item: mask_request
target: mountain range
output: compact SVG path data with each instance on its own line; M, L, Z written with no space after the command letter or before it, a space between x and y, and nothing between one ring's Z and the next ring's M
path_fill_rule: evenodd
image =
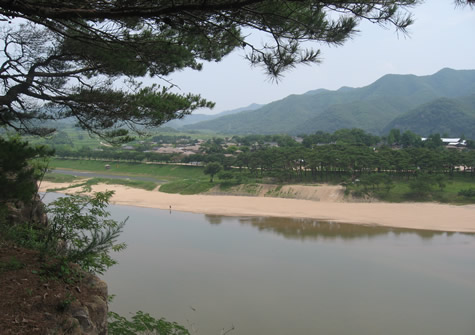
M183 127L187 125L198 123L198 122L212 120L224 116L238 113L244 111L250 111L255 110L263 106L258 104L254 103L249 106L231 110L225 111L215 114L210 115L208 114L191 114L186 116L181 119L172 120L162 125L166 127L171 127L177 129Z
M387 74L366 87L357 88L343 87L338 90L319 89L300 95L292 95L262 106L252 105L241 109L220 113L205 120L198 114L193 118L183 120L181 126L183 130L196 130L232 134L288 134L292 135L311 134L319 130L329 132L344 128L359 128L377 135L386 134L391 128L398 128L403 131L410 130L423 136L436 132L450 136L459 136L463 134L470 138L475 138L475 70L456 70L445 68L432 75L424 76ZM170 121L166 126L173 126Z

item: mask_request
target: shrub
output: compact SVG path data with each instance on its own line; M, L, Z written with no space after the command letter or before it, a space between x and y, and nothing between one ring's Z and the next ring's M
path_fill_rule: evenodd
M409 198L421 200L429 197L434 195L437 190L437 185L440 192L446 187L445 181L445 177L441 175L433 175L423 174L418 176L412 181L409 184L410 191L407 195Z
M190 334L188 330L182 326L176 323L167 321L164 319L156 319L146 313L139 311L132 317L132 321L127 319L114 312L110 312L109 315L108 330L110 335L126 335L149 334L172 335L188 335Z
M473 188L469 188L471 189L464 189L458 192L458 195L470 198L475 197L475 189Z
M78 194L60 198L48 205L49 225L45 230L40 249L43 256L54 256L63 264L70 262L77 264L87 271L101 274L108 268L117 262L110 257L110 251L118 251L125 248L125 244L116 242L126 221L118 222L109 218L109 213L106 208L113 193L113 191L95 193L92 197Z

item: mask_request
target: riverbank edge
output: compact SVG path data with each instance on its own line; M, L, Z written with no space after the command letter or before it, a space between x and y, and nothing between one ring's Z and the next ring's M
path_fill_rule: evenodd
M366 203L321 201L267 197L223 195L207 195L203 194L193 195L170 194L156 191L149 191L118 185L111 185L99 184L92 187L92 192L115 191L111 203L121 205L162 209L163 210L188 212L212 215L235 216L252 216L302 218L355 224L389 226L388 227L455 232L475 233L475 205L467 205L461 206L433 203L386 203L382 202ZM44 192L48 189L59 188L68 185L42 181L39 192ZM73 193L80 190L75 188L61 191L61 193Z

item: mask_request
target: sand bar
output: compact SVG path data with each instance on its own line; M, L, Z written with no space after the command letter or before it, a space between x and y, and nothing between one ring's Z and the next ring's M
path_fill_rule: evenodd
M94 192L109 190L116 191L111 202L115 204L164 209L168 210L171 206L172 210L206 214L229 216L265 216L299 218L310 218L349 223L419 229L458 232L475 232L475 205L460 206L432 203L385 203L379 202L365 203L321 201L265 197L206 195L189 195L169 194L156 191L149 191L118 185L111 185L99 184L92 187ZM57 183L43 182L39 191L65 186Z

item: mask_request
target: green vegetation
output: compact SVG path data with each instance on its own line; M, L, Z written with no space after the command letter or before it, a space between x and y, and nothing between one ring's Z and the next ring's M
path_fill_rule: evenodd
M0 193L0 211L9 202L18 200L28 202L32 199L36 192L36 186L34 181L38 179L45 171L46 167L45 160L52 152L48 149L42 146L31 147L28 142L23 141L17 137L6 139L0 137L0 189L4 191Z
M458 195L461 196L469 198L475 198L475 188L471 188L467 189L463 189L458 192Z
M217 133L250 134L289 134L293 135L310 134L319 131L331 132L344 128L359 128L374 134L384 134L392 128L399 128L403 130L411 130L425 136L431 133L446 133L452 137L464 135L473 137L474 121L474 112L475 70L461 70L443 69L431 76L395 75L386 75L368 86L359 88L347 88L335 91L319 90L301 95L293 95L266 105L255 111L247 111L185 126L181 129L213 131ZM422 115L431 116L423 119ZM439 99L443 97L450 99Z
M132 175L152 177L159 179L167 179L198 178L203 177L203 168L196 166L177 165L155 164L147 164L124 162L114 162L94 160L79 160L57 159L52 159L50 162L50 168L60 168L103 173L123 175ZM106 169L104 165L108 163L110 164L110 169Z
M223 169L221 168L223 168L221 164L217 162L210 162L205 166L203 171L205 175L210 175L210 181L212 184L215 175Z
M148 3L136 3L131 11L130 4L117 1L104 6L102 2L90 0L72 4L63 11L64 1L53 0L49 3L37 3L32 11L31 5L20 2L2 4L0 38L6 47L2 49L2 58L7 60L2 73L3 93L1 103L0 125L9 127L18 132L46 135L54 132L54 126L46 121L55 120L76 122L81 128L117 142L129 141L128 129L159 126L171 120L181 118L200 108L211 108L215 104L191 93L177 94L172 90L173 86L166 78L175 71L186 69L201 70L204 61L220 61L235 49L243 48L251 64L262 66L270 76L277 78L286 70L300 64L320 62L320 51L304 42L312 41L316 44L340 45L352 36L362 19L403 30L413 23L412 15L404 10L418 1L409 0L344 3L340 2L328 3L323 6L316 0L272 2L262 0L246 3L230 0L196 6L193 1L185 1L179 6L172 2ZM261 32L269 37L261 44L249 38L248 30ZM146 75L161 80L163 84L146 85L139 80ZM55 139L60 143L67 143L69 138L62 136ZM22 112L25 106L46 106ZM21 18L21 24L13 25L8 24L16 18ZM128 78L126 89L121 85L124 78Z
M354 196L378 198L387 201L436 201L458 203L471 203L473 198L457 194L460 190L471 187L474 175L475 153L472 149L458 150L445 148L439 134L431 134L425 142L416 134L410 131L402 132L398 129L392 129L384 138L369 134L360 129L340 129L331 134L319 131L312 135L303 136L301 143L287 135L258 135L236 136L226 139L215 137L201 144L199 154L185 156L181 158L183 162L200 162L200 166L192 165L158 164L147 164L137 162L54 159L51 166L114 174L150 176L169 183L161 186L160 191L170 193L193 194L209 191L212 186L205 182L207 173L212 182L217 175L220 190L225 191L241 184L245 185L240 190L249 194L257 194L249 185L261 183L281 184L286 183L344 183L347 187L347 193ZM108 183L122 184L149 189L156 187L153 183L131 183L126 181L102 180ZM447 181L444 188L438 187L439 183L427 181L435 175L443 175ZM161 137L160 140L183 141L193 142L192 138L180 137ZM102 181L93 178L90 182L82 182L83 186L89 186ZM128 156L133 157L139 151L130 151ZM267 195L282 196L279 192ZM100 157L101 152L96 152L95 157Z
M58 183L70 183L75 181L79 179L78 177L70 175L54 173L47 173L43 176L42 180L47 181Z
M108 330L110 335L125 335L148 334L173 335L190 335L189 331L184 327L174 322L169 322L162 318L160 319L156 319L148 314L141 311L138 311L130 320L113 312L109 312Z
M160 186L160 192L171 193L177 193L181 194L186 195L196 194L205 192L211 189L214 185L208 181L198 180L192 180L188 179L186 180L174 181Z
M117 262L110 257L110 252L125 249L125 244L116 242L126 221L118 222L109 218L109 214L106 209L113 192L105 192L103 193L96 193L91 197L80 195L74 195L57 199L48 205L49 225L41 235L41 246L40 251L43 256L54 257L62 264L74 263L80 265L82 269L95 273L102 273Z
M144 189L150 191L156 188L159 185L156 183L146 181L136 180L119 179L111 178L103 178L95 177L86 180L83 182L72 184L70 186L59 188L54 188L46 190L49 192L54 192L61 191L73 188L81 187L85 187L90 189L92 185L102 184L115 185L122 185L134 188Z
M410 130L419 134L426 135L437 132L443 134L447 134L460 136L462 134L471 138L475 138L475 109L473 106L467 107L461 102L461 99L453 99L441 98L418 107L396 118L387 125L384 130L389 130L393 128L398 128L402 130Z
M116 263L110 256L111 251L120 251L126 246L116 241L126 221L119 223L109 218L109 214L106 209L109 200L113 192L96 193L91 197L76 195L59 198L47 206L48 220L48 226L39 226L30 222L12 225L0 220L0 230L2 238L10 241L19 246L39 251L45 266L45 271L52 276L62 278L69 278L73 273L70 263L79 264L83 270L95 273L102 273L109 267ZM9 269L21 267L14 259L6 264L2 264L2 269Z
M440 176L433 176L433 180L419 180L393 179L390 191L386 192L384 189L376 190L376 192L365 193L364 189L365 185L360 185L350 184L347 186L348 194L351 192L354 196L362 196L366 195L374 197L384 201L391 202L420 201L433 201L446 203L459 204L461 205L466 204L475 203L475 199L464 196L464 190L470 189L475 187L475 180L461 176L448 177L442 178ZM445 185L441 188L437 179Z
M172 1L148 2L134 2L132 11L129 1L68 1L52 0L48 2L2 2L0 14L2 49L2 78L0 127L7 127L15 132L42 136L55 133L57 120L74 123L82 129L117 143L130 141L129 129L139 130L145 126L157 127L173 119L180 118L199 108L211 108L215 104L194 94L174 93L172 84L166 78L175 71L186 69L201 70L202 62L219 61L237 48L244 48L252 65L261 65L274 79L295 65L319 62L319 50L311 50L306 42L311 41L338 46L351 37L361 19L405 30L413 21L411 15L403 10L417 2L410 0L345 3L336 2L325 5L313 0L272 2L261 0L250 2L227 1L198 4L191 0L178 4ZM54 259L57 274L70 276L69 262L77 263L86 271L101 273L115 262L108 253L124 247L115 243L123 224L109 219L105 208L112 193L96 194L90 198L77 195L57 200L48 208L51 216L48 226L39 227L33 222L20 222L9 228L18 229L16 237L29 236L27 240L19 239L15 241L38 248L47 265L49 259ZM43 154L20 146L20 152L27 156L14 155L21 164L9 171L2 164L0 170L2 190L10 190L0 200L3 210L7 202L31 202L34 192L36 177L24 163ZM165 334L186 334L185 328L163 323L141 314L129 325L141 327L130 331L159 331L165 327ZM116 172L181 178L183 172L169 166L158 173L140 166L127 165L123 172L116 166ZM62 148L74 145L74 141L68 132L58 132L46 141L59 152ZM248 33L249 29L266 33L270 37L264 45L253 45ZM163 85L155 84L147 86L140 80L146 75L161 80ZM58 306L63 311L73 302L72 295L67 295ZM0 147L7 167L6 154L12 147L11 143L2 143Z

